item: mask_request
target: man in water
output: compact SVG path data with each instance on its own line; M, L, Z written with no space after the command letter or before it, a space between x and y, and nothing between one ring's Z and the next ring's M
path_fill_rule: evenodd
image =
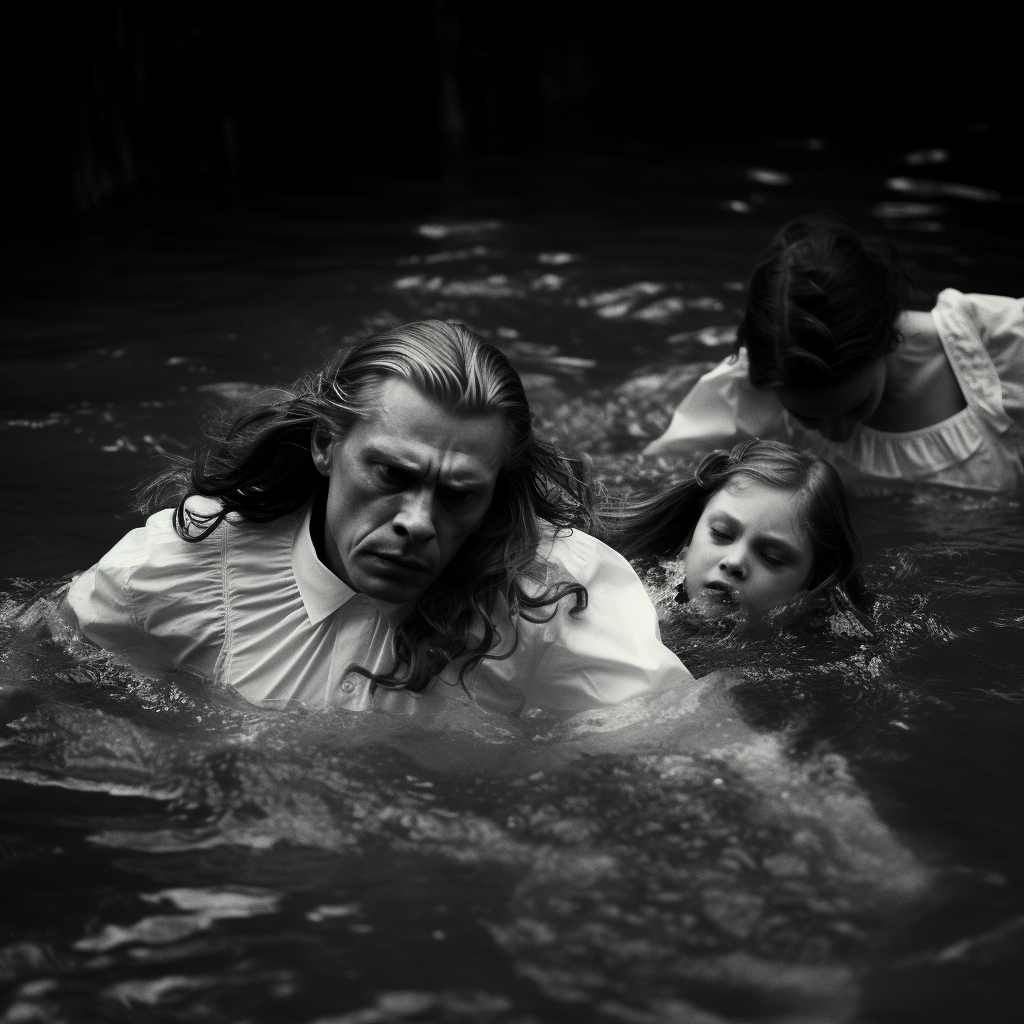
M337 356L323 372L299 382L283 399L245 405L230 427L200 450L190 467L165 475L151 493L173 495L174 508L160 510L72 584L66 602L83 634L144 672L184 671L229 684L253 702L289 702L416 713L438 708L457 686L485 709L514 714L533 707L580 711L693 680L660 639L655 611L634 571L621 556L580 529L590 524L589 485L577 466L535 437L522 382L504 356L460 324L426 320L389 331Z

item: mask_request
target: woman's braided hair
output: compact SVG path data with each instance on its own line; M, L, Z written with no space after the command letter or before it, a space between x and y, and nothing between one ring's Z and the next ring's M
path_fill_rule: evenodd
M849 377L893 350L901 339L896 322L904 303L907 281L890 246L882 242L863 239L840 219L826 213L787 222L761 257L750 278L745 311L737 333L737 348L746 347L749 361L749 379L756 388L778 386L803 390L826 386Z

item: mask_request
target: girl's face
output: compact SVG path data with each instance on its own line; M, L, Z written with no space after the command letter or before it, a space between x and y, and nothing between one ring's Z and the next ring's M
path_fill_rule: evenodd
M786 603L807 587L813 568L813 545L799 517L801 503L797 492L770 486L749 477L737 476L711 496L696 527L685 556L686 587L691 607L714 618L734 615L738 610L755 619Z

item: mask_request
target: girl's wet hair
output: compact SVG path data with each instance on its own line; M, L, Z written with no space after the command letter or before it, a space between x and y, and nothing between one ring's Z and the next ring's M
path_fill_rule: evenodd
M841 220L831 214L820 214L787 222L763 254L750 277L745 313L738 329L737 346L748 350L750 382L757 388L777 386L804 389L826 386L853 375L893 350L901 339L896 324L904 302L907 280L891 248L884 243L863 239Z
M646 500L624 503L601 514L605 540L628 558L648 556L673 557L689 542L709 498L739 476L794 493L800 502L799 517L811 540L813 557L811 577L807 589L816 594L832 589L841 592L859 609L865 609L868 598L858 572L862 552L850 518L844 485L836 470L826 461L777 441L755 440L739 444L730 451L718 450L705 457L698 465L692 478Z

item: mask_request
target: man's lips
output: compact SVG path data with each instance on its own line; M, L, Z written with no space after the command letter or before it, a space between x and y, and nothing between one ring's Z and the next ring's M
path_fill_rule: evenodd
M395 568L404 573L417 574L430 574L434 568L428 563L420 559L397 554L374 551L369 551L364 554L373 559Z

